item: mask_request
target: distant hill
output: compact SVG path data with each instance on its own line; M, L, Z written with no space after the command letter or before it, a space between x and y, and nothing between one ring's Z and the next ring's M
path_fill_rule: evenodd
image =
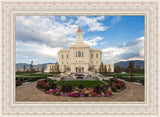
M114 66L115 67L118 65L121 67L127 68L129 64L130 61L120 61L122 62L115 63ZM134 63L134 67L138 66L138 65L142 68L144 68L144 61L140 60L135 60Z
M24 63L17 63L16 66L16 70L22 70L25 64L26 68L26 69L30 69L30 64ZM40 70L41 72L42 68L46 68L47 64L56 64L54 63L45 63L43 64L33 65L33 68L36 70Z

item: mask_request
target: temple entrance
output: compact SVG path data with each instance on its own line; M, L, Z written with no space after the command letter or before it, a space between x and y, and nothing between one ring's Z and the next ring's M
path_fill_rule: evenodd
M84 73L84 67L78 66L80 67L76 67L76 73Z
M84 67L82 67L82 73L84 73Z
M81 67L79 65L78 69L78 73L81 73Z

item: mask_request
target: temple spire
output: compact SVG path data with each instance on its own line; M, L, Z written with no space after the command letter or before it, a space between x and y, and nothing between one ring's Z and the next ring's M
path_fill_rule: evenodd
M79 28L77 31L77 39L76 44L83 44L82 35L83 37L82 32L82 31L80 27Z

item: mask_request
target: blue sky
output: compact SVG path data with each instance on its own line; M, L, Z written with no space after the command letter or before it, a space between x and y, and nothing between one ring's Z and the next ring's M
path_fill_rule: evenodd
M91 46L91 48L100 48L103 53L103 62L108 64L111 63L115 63L120 61L135 60L144 60L144 16L16 16L16 63L30 63L31 60L34 60L34 64L53 63L57 61L57 52L61 49L66 49L76 41L76 32L79 27L83 30L83 41L87 44Z

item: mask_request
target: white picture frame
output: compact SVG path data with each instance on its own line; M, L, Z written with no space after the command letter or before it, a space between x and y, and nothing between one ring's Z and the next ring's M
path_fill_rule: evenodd
M159 2L157 1L120 1L83 1L85 2L77 1L47 1L49 2L41 1L27 1L29 2L21 1L7 2L3 1L1 5L2 7L2 16L1 21L2 27L1 38L2 36L1 45L1 53L2 65L1 69L2 87L2 114L5 115L68 115L158 115L158 96L159 92L158 87L158 69L159 62L158 57L159 53L158 46L159 48L158 37L158 29L159 31L158 22L158 17L159 13L158 8ZM16 102L15 99L15 53L15 24L15 15L144 15L145 17L145 65L145 102L83 102Z

